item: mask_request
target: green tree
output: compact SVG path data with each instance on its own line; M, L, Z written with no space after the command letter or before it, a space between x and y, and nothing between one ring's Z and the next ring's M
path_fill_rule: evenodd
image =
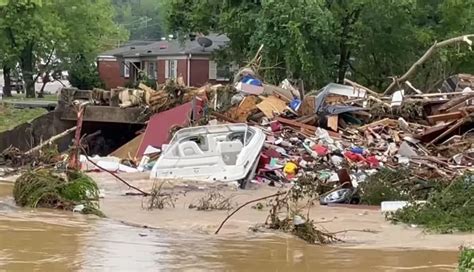
M383 90L390 82L390 77L402 74L436 41L440 41L455 36L474 32L473 24L474 20L474 0L459 1L453 0L355 0L351 1L337 0L231 0L224 1L212 0L203 1L194 0L170 0L168 25L183 37L191 32L214 32L227 34L231 40L229 47L222 53L241 63L254 55L260 44L264 44L263 61L264 69L260 73L268 81L277 83L284 78L303 79L310 88L320 87L331 81L341 82L347 77L378 90ZM465 50L446 48L425 64L425 68L419 71L412 81L420 88L430 89L436 82L454 73L471 71L474 64L473 53Z
M41 1L25 0L9 0L7 4L1 8L0 30L6 37L7 46L10 50L8 54L15 57L20 66L25 84L27 97L35 97L34 83L37 76L43 72L38 70L38 64L42 62L48 63L48 59L57 58L67 67L77 55L84 55L93 58L98 51L114 46L116 38L125 38L122 30L115 25L113 20L114 12L110 0L78 0L73 2L66 0L45 0ZM43 65L44 69L48 69L48 65Z
M92 63L84 56L79 56L74 60L74 64L69 71L69 81L71 85L78 88L82 90L91 90L94 88L102 88L104 83L100 80L96 65Z
M165 16L167 8L167 1L151 0L112 0L113 4L116 10L115 21L126 29L130 34L130 40L158 40L166 34L166 23Z

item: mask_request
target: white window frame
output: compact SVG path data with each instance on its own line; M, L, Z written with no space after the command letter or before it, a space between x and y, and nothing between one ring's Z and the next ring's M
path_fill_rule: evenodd
M209 63L209 79L212 80L223 81L227 81L231 79L228 77L219 77L218 74L218 70L219 66L217 62L210 60ZM232 71L232 67L231 65L227 65L229 66L229 70Z
M149 79L157 79L157 63L153 61L149 61L148 63L147 61L147 75Z
M124 78L130 78L130 62L128 61L124 61L123 72Z
M168 79L177 79L177 62L179 62L175 59L173 60L166 60L165 63L165 78Z

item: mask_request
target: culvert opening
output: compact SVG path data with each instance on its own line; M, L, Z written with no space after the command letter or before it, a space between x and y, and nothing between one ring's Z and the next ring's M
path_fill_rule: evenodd
M116 123L96 122L84 122L82 127L81 136L85 138L85 148L89 156L97 155L102 156L106 156L136 137L138 132L144 128L145 125Z

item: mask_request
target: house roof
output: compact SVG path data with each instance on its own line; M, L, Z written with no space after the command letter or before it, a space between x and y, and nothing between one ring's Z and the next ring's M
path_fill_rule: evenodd
M132 51L139 50L149 45L158 42L156 41L151 41L135 40L134 40L126 42L123 46L109 50L101 53L99 56L113 56L120 55L129 51Z
M204 48L198 44L197 40L185 40L183 43L177 40L165 41L156 41L145 44L136 44L128 45L102 53L100 56L131 57L147 57L158 56L181 55L188 54L209 55L214 51L227 45L229 41L228 37L224 35L211 34L205 37L212 41L212 45L206 48Z

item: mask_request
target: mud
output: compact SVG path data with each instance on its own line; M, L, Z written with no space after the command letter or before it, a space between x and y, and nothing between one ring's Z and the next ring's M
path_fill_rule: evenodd
M231 186L186 183L175 186L174 192L180 194L174 208L149 211L142 208L143 198L138 196L122 196L129 188L104 173L93 173L93 177L106 192L106 196L101 202L101 209L111 218L136 224L168 229L199 233L212 234L229 212L223 211L197 211L188 208L189 204L194 203L209 190L217 190L226 195L232 197L232 201L242 204L248 201L276 193L277 189L265 185L257 189L251 190L238 190ZM457 234L443 235L426 233L417 226L395 225L385 220L378 207L368 206L332 207L315 205L310 211L310 217L330 232L352 231L338 234L345 242L335 246L347 248L386 249L404 249L457 250L461 244L474 244L474 234ZM245 235L249 233L249 228L259 223L264 223L268 214L268 206L261 210L253 209L250 204L232 217L221 231L219 235ZM151 189L152 184L144 174L124 174L124 178L147 192ZM182 194L186 190L186 195ZM217 187L212 189L208 187Z
M346 234L347 243L328 247L313 246L290 236L270 233L252 233L247 230L248 226L265 219L265 211L246 209L231 220L220 235L210 234L227 212L201 212L187 209L187 204L203 193L192 186L182 186L180 190L193 188L180 201L174 209L148 211L141 208L141 197L120 195L129 190L101 174L93 174L105 191L105 197L102 201L102 209L110 218L106 219L52 210L0 209L0 271L158 271L404 271L453 271L456 265L457 253L454 249L453 235L443 236L445 240L450 240L449 246L429 236L420 236L420 231L392 225L385 222L378 212L373 210L322 207L314 211L317 219L334 221L326 223L328 228L377 228L381 233L374 235L362 233ZM266 189L236 194L232 189L219 188L223 192L235 194L235 201L240 202L271 191ZM12 185L0 184L0 203L14 207L11 192ZM159 229L141 228L120 223L120 220L157 227ZM402 245L411 238L416 239L402 249L396 249L396 245ZM427 250L429 244L433 248L445 248L451 250ZM364 249L367 245L385 250ZM140 184L140 179L136 178L133 184ZM388 243L382 247L384 239ZM468 236L459 236L471 240Z

